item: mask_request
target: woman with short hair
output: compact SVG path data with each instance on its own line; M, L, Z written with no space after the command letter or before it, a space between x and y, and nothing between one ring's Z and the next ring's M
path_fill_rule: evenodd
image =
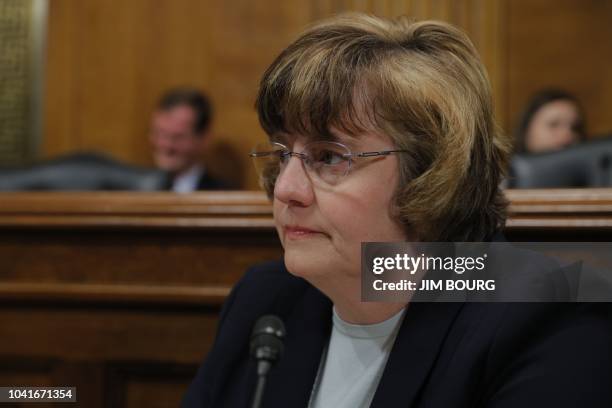
M573 406L579 399L588 407L612 398L603 383L610 380L610 330L601 316L566 305L449 303L363 302L361 298L361 246L363 242L440 241L487 241L498 238L505 219L506 203L498 186L508 162L511 141L495 127L489 82L473 45L463 32L444 22L392 20L354 14L334 18L310 28L278 56L263 76L257 100L257 114L270 139L251 152L263 185L273 202L274 221L284 250L284 260L253 267L235 287L223 308L214 345L185 397L184 407L245 407L252 400L257 378L255 363L249 359L249 335L259 316L277 314L286 325L285 353L268 375L261 407L462 407Z

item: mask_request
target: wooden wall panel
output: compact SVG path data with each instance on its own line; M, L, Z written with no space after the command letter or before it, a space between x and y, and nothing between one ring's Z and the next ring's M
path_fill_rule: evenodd
M497 85L503 68L500 62L498 34L502 0L331 1L325 0L276 2L271 0L249 1L178 0L174 1L136 0L116 3L99 0L55 0L50 3L43 153L48 156L75 150L101 150L133 163L150 164L149 149L146 137L149 115L160 93L168 87L190 83L208 91L217 107L216 138L211 154L207 155L209 167L215 172L226 174L231 181L250 188L257 186L247 154L253 144L265 137L259 126L253 106L259 79L274 57L309 23L343 11L362 11L390 17L406 14L419 18L435 18L451 21L465 28L473 37L489 69L497 94L503 88Z
M508 63L507 94L507 116L509 123L515 123L530 95L541 88L551 86L564 88L576 94L583 103L587 114L587 124L591 134L612 133L612 48L612 2L595 0L576 1L572 0L513 0L507 2L507 20L508 34L506 55Z
M208 85L208 26L206 4L198 0L182 0L177 2L140 0L116 3L103 1L58 0L50 2L46 80L44 154L52 155L77 149L97 149L109 152L122 159L147 164L149 157L146 135L149 114L159 94L166 88L187 83L202 87Z
M139 407L155 408L178 407L186 388L193 378L194 373L192 367L184 365L170 364L122 363L124 364L110 364L106 371L108 388L107 407L141 408Z
M405 14L420 19L432 18L445 20L464 28L476 45L488 70L493 89L498 120L506 131L510 131L529 94L547 85L562 86L576 93L584 101L591 130L598 134L612 130L612 54L612 2L595 0L376 0L246 1L184 0L168 1L136 0L116 3L100 0L52 0L50 6L46 75L44 155L49 156L78 149L99 149L133 163L151 164L146 136L150 112L161 92L171 86L192 84L209 92L217 107L216 139L206 160L212 170L247 188L256 188L256 181L247 154L253 144L265 137L259 126L253 106L259 79L273 58L309 23L345 11L361 11L391 17Z

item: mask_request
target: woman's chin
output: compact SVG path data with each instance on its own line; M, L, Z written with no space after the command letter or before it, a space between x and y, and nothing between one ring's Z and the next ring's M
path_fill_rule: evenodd
M329 269L330 267L329 260L325 259L323 255L319 252L318 254L313 251L289 249L285 249L284 259L287 270L293 275L299 277L309 280L313 278L320 277L330 273Z

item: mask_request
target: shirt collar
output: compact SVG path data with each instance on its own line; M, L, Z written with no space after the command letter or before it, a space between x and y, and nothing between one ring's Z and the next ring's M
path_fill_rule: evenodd
M173 181L172 190L179 193L188 193L197 190L198 183L205 170L203 166L199 164L195 164L190 168L186 171L176 176Z

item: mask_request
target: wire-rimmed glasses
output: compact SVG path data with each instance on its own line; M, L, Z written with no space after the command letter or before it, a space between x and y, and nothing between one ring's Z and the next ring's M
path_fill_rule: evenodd
M301 152L292 151L283 144L275 142L261 143L254 147L249 156L253 159L257 173L263 185L274 181L287 165L291 157L296 157L302 160L309 175L330 185L337 184L341 179L349 174L352 164L355 159L385 156L395 153L406 152L406 150L389 150L358 152L352 152L348 147L341 143L332 141L315 141L305 144Z

